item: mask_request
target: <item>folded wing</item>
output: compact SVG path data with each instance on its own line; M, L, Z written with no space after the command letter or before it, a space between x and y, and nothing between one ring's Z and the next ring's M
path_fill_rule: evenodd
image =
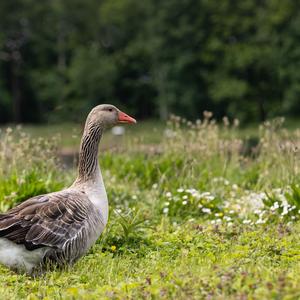
M66 190L60 192L34 197L24 202L5 213L0 215L0 236L18 244L23 244L27 250L33 250L38 248L47 246L58 250L58 252L69 252L64 255L72 255L71 251L82 248L87 242L90 233L97 227L99 228L99 220L102 221L99 217L99 213L83 192Z

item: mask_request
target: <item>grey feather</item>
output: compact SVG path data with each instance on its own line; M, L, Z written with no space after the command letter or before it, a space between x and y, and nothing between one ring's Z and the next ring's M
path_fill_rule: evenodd
M18 244L23 244L27 250L33 250L38 248L47 246L51 248L47 253L45 258L53 259L57 262L70 263L75 261L84 254L95 240L94 236L98 237L97 235L103 231L104 225L102 218L99 212L84 193L76 190L69 189L58 192L31 198L5 213L0 215L0 236Z

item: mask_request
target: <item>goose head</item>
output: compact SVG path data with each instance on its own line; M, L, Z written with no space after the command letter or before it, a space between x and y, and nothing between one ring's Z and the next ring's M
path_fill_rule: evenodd
M93 108L89 115L87 120L89 124L96 124L102 127L107 128L111 127L119 123L136 123L136 120L125 113L121 111L116 107L112 105L108 104L103 104L97 106Z

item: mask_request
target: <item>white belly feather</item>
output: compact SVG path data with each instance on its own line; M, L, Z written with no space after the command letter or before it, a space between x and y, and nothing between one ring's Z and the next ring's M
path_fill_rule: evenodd
M0 238L0 263L9 267L21 270L26 270L26 272L31 273L32 269L40 263L42 262L45 253L50 248L46 247L41 248L31 251L27 250L24 245L19 245L13 242L12 242L5 238Z

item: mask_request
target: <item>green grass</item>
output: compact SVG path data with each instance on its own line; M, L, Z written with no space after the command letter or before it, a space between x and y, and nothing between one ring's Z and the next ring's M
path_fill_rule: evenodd
M185 224L176 230L165 221L161 221L145 240L139 241L139 245L120 253L107 250L103 252L102 244L97 244L88 255L78 262L74 267L64 271L53 271L40 279L32 279L22 275L16 275L1 267L1 283L2 281L1 296L7 299L18 299L22 298L33 299L45 298L52 299L122 299L126 298L137 299L149 298L166 299L236 299L241 298L266 299L296 299L300 296L299 269L300 249L299 237L300 231L299 225L295 225L291 228L284 225L252 229L237 227L231 229L223 228L211 228L207 226L199 226L195 224Z
M88 254L71 267L61 270L53 270L38 278L17 274L0 265L1 299L298 299L300 295L300 186L299 131L292 129L288 131L273 123L261 129L251 129L257 140L255 146L249 146L244 131L234 127L219 126L206 119L200 124L189 124L175 118L168 127L169 138L164 136L164 125L158 123L156 130L152 122L127 128L125 136L116 138L107 132L100 156L100 162L110 202L110 216L107 228ZM61 148L78 146L79 135L68 141L68 133L72 132L73 125L66 125L62 131L63 142L39 140L39 135L47 139L60 132L60 127L44 129L24 127L24 131L29 132L31 137L15 131L3 134L0 143L0 208L5 210L33 195L58 190L70 184L75 176L75 169L61 169L60 162L55 159Z

